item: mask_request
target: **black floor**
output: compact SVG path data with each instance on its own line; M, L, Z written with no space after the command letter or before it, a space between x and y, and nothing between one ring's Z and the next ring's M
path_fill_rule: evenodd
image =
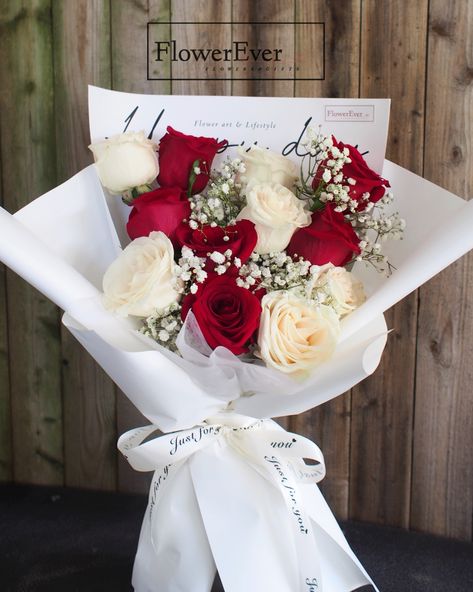
M48 488L5 486L0 486L0 592L131 592L130 580L133 558L146 501L143 497ZM349 542L382 592L473 592L473 545L392 529L357 523L346 523L343 527ZM213 592L217 592L222 589L217 582Z

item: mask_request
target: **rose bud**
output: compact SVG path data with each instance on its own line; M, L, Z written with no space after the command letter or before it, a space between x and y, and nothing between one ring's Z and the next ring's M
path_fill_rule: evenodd
M201 192L207 185L213 160L217 152L227 144L226 140L219 142L215 138L199 137L184 134L168 126L167 132L160 141L159 150L159 162L160 170L158 182L161 187L178 186L186 192L189 188L189 180L196 161L198 161L198 166L200 173L196 175L192 188L192 194Z
M133 239L143 236L147 236L153 231L161 231L167 235L175 245L175 234L177 227L181 224L183 219L188 218L190 214L190 205L186 194L180 187L170 187L168 188L161 188L142 194L132 201L133 208L130 214L127 226L127 231L130 238Z
M316 212L312 215L312 221L310 225L295 232L287 248L287 253L292 256L298 255L303 257L315 265L322 265L330 262L337 266L343 266L351 260L354 254L360 254L359 239L350 223L346 221L343 214L335 211L333 206L327 205L323 210Z

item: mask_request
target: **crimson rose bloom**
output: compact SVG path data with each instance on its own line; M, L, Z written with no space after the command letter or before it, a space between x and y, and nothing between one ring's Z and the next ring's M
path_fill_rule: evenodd
M168 126L167 132L160 141L159 148L159 163L160 171L157 180L161 187L179 186L183 190L188 190L190 173L194 162L198 160L201 173L196 178L192 188L192 194L201 192L207 185L213 160L218 150L226 146L227 140L219 142L215 138L199 137L184 134Z
M205 225L193 231L187 223L180 224L176 231L176 240L182 246L186 246L193 250L198 257L206 257L208 253L215 251L222 253L229 249L232 251L233 257L237 257L241 259L242 263L245 263L254 249L258 238L254 223L247 220L242 220L233 225L223 228L218 226L212 227L209 225Z
M368 202L362 200L363 193L369 193L370 196L368 201L375 203L381 199L385 193L385 189L390 186L389 182L385 179L379 176L376 172L369 168L365 160L356 147L336 140L332 135L333 145L342 151L345 147L349 149L351 162L343 165L342 172L346 179L351 178L356 181L356 185L350 185L349 194L350 198L359 202L358 210L363 210ZM324 172L328 158L319 165L311 187L316 190L322 178L323 170Z
M260 300L248 290L237 286L234 277L224 274L206 283L198 292L196 296L191 294L185 297L182 303L182 314L184 319L190 307L209 346L213 349L219 346L227 347L234 355L239 355L248 351L252 339L259 326L261 311Z
M354 254L360 254L359 239L351 224L346 221L343 214L335 211L333 206L327 205L323 210L316 212L312 215L312 223L307 227L298 229L294 234L288 246L287 251L291 256L296 254L303 257L316 265L322 265L330 262L337 266L343 266L351 260Z
M161 188L142 194L133 201L133 208L130 214L127 226L127 231L129 236L132 240L142 236L148 236L153 231L162 231L175 243L175 232L178 225L186 218L190 215L190 205L186 194L180 187L169 187L167 188Z

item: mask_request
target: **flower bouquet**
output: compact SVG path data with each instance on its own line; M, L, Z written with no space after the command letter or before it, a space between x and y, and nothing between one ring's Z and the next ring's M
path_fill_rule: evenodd
M323 455L313 442L284 430L269 418L302 412L346 391L376 369L386 341L385 310L473 246L471 205L386 160L382 166L387 127L387 102L373 101L373 124L317 124L325 100L218 97L153 97L90 89L91 147L97 162L13 216L1 211L0 258L65 310L63 322L152 424L124 434L117 444L136 470L155 471L134 567L133 586L138 592L191 590L209 592L217 568L226 592L254 590L347 592L372 582L348 545L316 485L325 475ZM203 126L212 127L212 135L190 133Z

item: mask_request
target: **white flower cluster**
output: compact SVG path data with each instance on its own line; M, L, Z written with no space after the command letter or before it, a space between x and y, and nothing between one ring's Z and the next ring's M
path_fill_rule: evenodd
M331 202L335 204L335 212L355 212L359 202L350 198L350 186L356 183L354 179L344 177L343 172L344 165L351 162L350 154L347 146L342 150L333 145L332 138L321 133L320 128L317 133L314 128L308 127L303 144L307 151L307 176L300 181L299 194L307 197L311 202L311 209L316 210L321 208L324 203ZM315 191L311 187L312 180L321 165L322 161L326 161L321 172L321 180L323 181Z
M387 258L382 252L382 243L389 239L396 240L402 240L406 224L405 220L396 212L387 214L382 212L383 208L392 203L394 198L392 193L388 192L380 201L375 204L370 202L365 210L361 212L357 211L347 216L347 220L350 221L360 239L359 245L361 252L356 258L357 261L363 261L368 264L373 266L377 271L390 275L393 269Z
M322 178L324 182L328 184L332 181L334 184L338 184L342 182L344 177L342 170L344 165L351 162L349 150L346 146L341 152L337 147L333 146L329 150L329 157L322 173ZM352 179L348 179L348 183L352 185L356 182Z
M358 206L358 202L350 198L349 193L349 186L335 183L328 183L324 190L320 192L318 200L323 203L331 202L336 204L335 211L340 212L344 212L348 210L350 212L355 212ZM369 194L366 194L365 200L369 199ZM328 168L324 171L327 172Z
M284 252L261 255L253 253L248 263L242 266L240 270L240 277L236 279L238 285L247 289L264 288L266 292L281 291L287 291L304 301L307 305L316 307L322 305L332 308L340 319L356 308L364 301L365 297L362 284L348 271L344 268L334 266L330 263L322 266L314 265L302 258L294 260Z
M405 227L405 222L397 212L392 214L385 214L381 211L393 201L393 196L391 192L386 193L377 203L370 202L370 193L364 193L358 200L350 198L350 188L356 184L355 179L345 177L343 173L343 166L351 162L349 147L345 147L341 150L333 145L332 139L323 135L320 131L316 132L313 128L308 128L303 144L307 150L305 167L307 171L301 180L298 191L300 196L307 199L313 212L324 207L328 203L335 205L334 210L344 214L347 221L351 223L360 239L359 247L361 251L356 260L363 261L374 266L377 271L390 275L392 267L387 258L382 253L382 247L381 243L388 239L398 240L402 238ZM321 182L315 191L312 187L312 181L323 161L324 169L321 173Z
M178 303L174 303L163 310L152 315L144 320L144 325L140 331L145 335L150 337L161 345L172 351L177 351L176 340L179 332L182 327L181 311L181 307Z
M317 197L321 203L331 202L336 204L335 211L340 212L355 212L359 205L357 200L351 199L349 194L351 186L356 184L355 180L351 178L346 179L343 174L342 170L344 165L351 162L349 155L349 150L346 146L341 152L337 147L332 147L329 154L330 158L327 161L322 174L322 179L326 185L320 191ZM369 201L369 194L365 194L362 199Z
M194 195L190 199L191 214L189 224L191 228L196 229L201 225L208 224L212 226L226 226L234 223L245 202L240 193L241 185L235 181L237 176L245 171L245 166L241 159L237 159L231 160L227 160L223 165L219 171L212 171L208 188L205 195L201 194Z
M327 184L324 190L321 191L318 198L322 203L332 202L336 205L334 209L338 212L345 212L347 211L353 213L357 211L359 204L356 200L350 198L349 191L350 190L349 185L354 184L355 183L353 179L347 179L348 186L336 181L340 178L341 173L339 173L333 177L333 182ZM369 201L369 194L367 193L362 196L363 201ZM330 174L329 169L326 168L323 175L328 172L327 178Z
M198 285L204 282L207 277L207 273L204 268L206 263L206 258L197 256L190 248L183 246L181 252L181 256L178 261L178 263L175 267L174 272L177 279L178 286L178 290L181 294L185 294L189 292L195 294L198 289Z
M238 257L233 258L232 250L228 249L223 253L216 251L212 252L209 256L210 260L215 264L214 271L219 275L223 275L230 267L233 261L236 267L241 267L241 261Z
M317 131L312 127L309 126L306 131L306 134L302 142L302 144L311 156L319 162L327 158L328 156L328 152L333 146L333 141L331 137L326 135L321 132L321 126L319 126Z
M311 265L310 261L305 260L301 258L296 261L284 252L263 254L253 253L249 261L240 268L239 277L236 284L243 288L251 289L255 286L261 287L268 291L279 290L285 290L304 285L311 274L316 272L317 267Z
M206 280L208 274L205 268L213 264L213 271L219 275L224 275L233 264L237 268L241 268L241 260L237 257L233 257L231 249L227 249L222 253L218 251L209 252L206 257L200 257L196 255L194 251L184 245L181 252L181 256L175 268L175 272L177 287L176 289L182 294L196 294L200 285Z

